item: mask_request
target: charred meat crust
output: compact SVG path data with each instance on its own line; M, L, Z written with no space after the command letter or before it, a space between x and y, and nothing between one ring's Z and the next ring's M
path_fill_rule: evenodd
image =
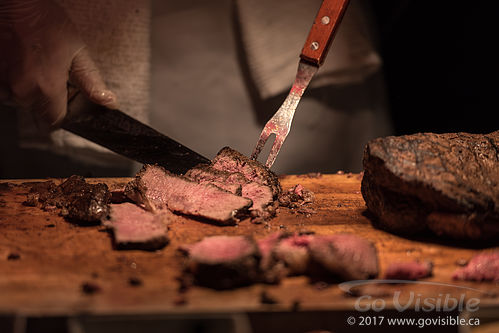
M94 223L99 221L107 215L109 210L108 204L110 200L111 195L106 184L101 183L95 184L88 184L82 176L73 175L57 186L51 181L40 183L32 187L25 204L32 206L39 206L43 209L47 209L54 207L61 209L61 214L69 220L79 223Z
M443 134L425 133L395 137L379 138L371 141L366 145L363 158L364 174L362 181L362 193L368 208L376 217L375 225L387 230L403 234L413 234L428 230L436 234L452 238L476 240L483 239L491 239L499 236L499 131L485 135L464 133L449 133Z
M233 193L237 195L241 195L242 186L241 185L246 183L247 179L239 172L231 173L226 171L214 169L208 164L201 164L187 171L184 176L190 179L199 183L205 183L212 184L223 189Z
M238 221L240 217L248 215L247 210L253 204L250 199L244 198L209 184L200 184L182 176L178 176L170 173L160 166L154 165L144 165L133 180L126 186L125 195L135 202L143 205L146 209L154 212L168 209L173 212L205 219L221 224L228 225L234 224Z
M274 199L276 199L281 191L281 187L277 175L275 174L268 168L257 161L252 160L246 156L228 147L223 147L218 153L210 165L215 169L227 171L232 173L237 172L243 174L246 179L268 186L271 188Z

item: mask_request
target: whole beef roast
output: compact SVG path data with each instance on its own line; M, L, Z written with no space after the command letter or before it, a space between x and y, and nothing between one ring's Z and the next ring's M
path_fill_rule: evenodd
M114 204L110 205L110 214L109 218L102 221L104 225L112 229L116 248L121 249L131 249L154 250L160 249L169 243L168 232L168 224L172 214L166 210L155 214L145 210L131 203L123 203L121 204Z
M173 175L160 166L152 165L145 165L140 172L138 172L134 180L128 184L125 193L130 199L137 203L142 204L149 210L155 212L164 209L168 209L174 212L206 219L225 225L235 224L241 216L247 215L248 208L252 205L252 201L209 184L200 184L181 176Z
M194 244L181 247L181 249L187 256L187 260L185 270L185 274L193 276L194 283L216 289L228 289L250 284L258 281L260 274L259 269L260 253L257 245L253 239L242 236L210 236Z
M499 131L485 135L461 133L433 134L429 133L380 138L371 141L366 145L363 158L364 172L362 183L362 193L368 208L375 215L375 223L380 227L393 232L405 234L414 234L428 229L436 234L458 239L469 239L473 240L498 238L499 234Z

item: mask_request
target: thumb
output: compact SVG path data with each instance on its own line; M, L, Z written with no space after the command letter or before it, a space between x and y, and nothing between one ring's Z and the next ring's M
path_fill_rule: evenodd
M78 51L74 57L72 62L70 74L70 81L80 88L83 93L92 101L96 103L112 109L118 109L118 104L116 96L112 91L108 90L100 74L100 73L91 57L87 48L84 47Z

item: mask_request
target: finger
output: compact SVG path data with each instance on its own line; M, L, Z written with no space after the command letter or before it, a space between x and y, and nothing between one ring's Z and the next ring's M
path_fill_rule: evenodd
M66 84L64 80L59 80L57 83L48 89L42 88L43 90L36 99L32 106L32 111L46 121L52 127L59 127L67 112L67 101Z
M118 104L117 99L115 94L107 88L99 72L86 47L79 50L73 59L70 74L70 81L78 86L85 95L92 101L98 104L100 104L113 109L118 109Z

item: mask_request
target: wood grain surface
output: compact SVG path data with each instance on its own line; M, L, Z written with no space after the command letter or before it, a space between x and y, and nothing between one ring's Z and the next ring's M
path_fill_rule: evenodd
M170 226L171 243L165 249L154 252L113 250L111 235L101 226L82 227L68 222L56 214L22 204L30 187L22 184L27 180L0 180L0 313L21 313L27 315L117 314L180 313L212 313L242 311L291 311L297 309L339 311L352 310L360 295L371 295L372 299L383 299L389 307L393 307L393 294L400 290L400 299L409 298L411 293L419 297L429 297L448 294L453 297L478 298L481 307L499 305L499 284L491 282L472 282L452 281L451 276L458 265L483 249L435 239L407 239L374 228L365 214L365 205L360 192L360 174L337 174L316 176L282 176L281 183L285 190L299 183L316 194L314 207L317 212L308 217L281 207L276 218L266 224L253 224L246 220L240 222L238 226L221 227L196 221L178 215ZM391 261L430 260L434 262L434 276L424 280L441 284L369 284L356 288L357 296L348 295L335 284L314 284L305 277L287 278L277 285L258 284L229 291L216 291L195 286L180 294L177 279L183 263L176 249L182 244L195 242L206 236L223 234L234 235L251 235L258 239L278 230L297 231L312 231L318 234L332 234L342 232L354 233L375 243L379 254L381 273ZM128 179L86 179L91 182L104 182L111 186L127 183ZM262 292L274 300L275 304L262 304ZM85 293L82 289L85 284L96 289L94 293Z

